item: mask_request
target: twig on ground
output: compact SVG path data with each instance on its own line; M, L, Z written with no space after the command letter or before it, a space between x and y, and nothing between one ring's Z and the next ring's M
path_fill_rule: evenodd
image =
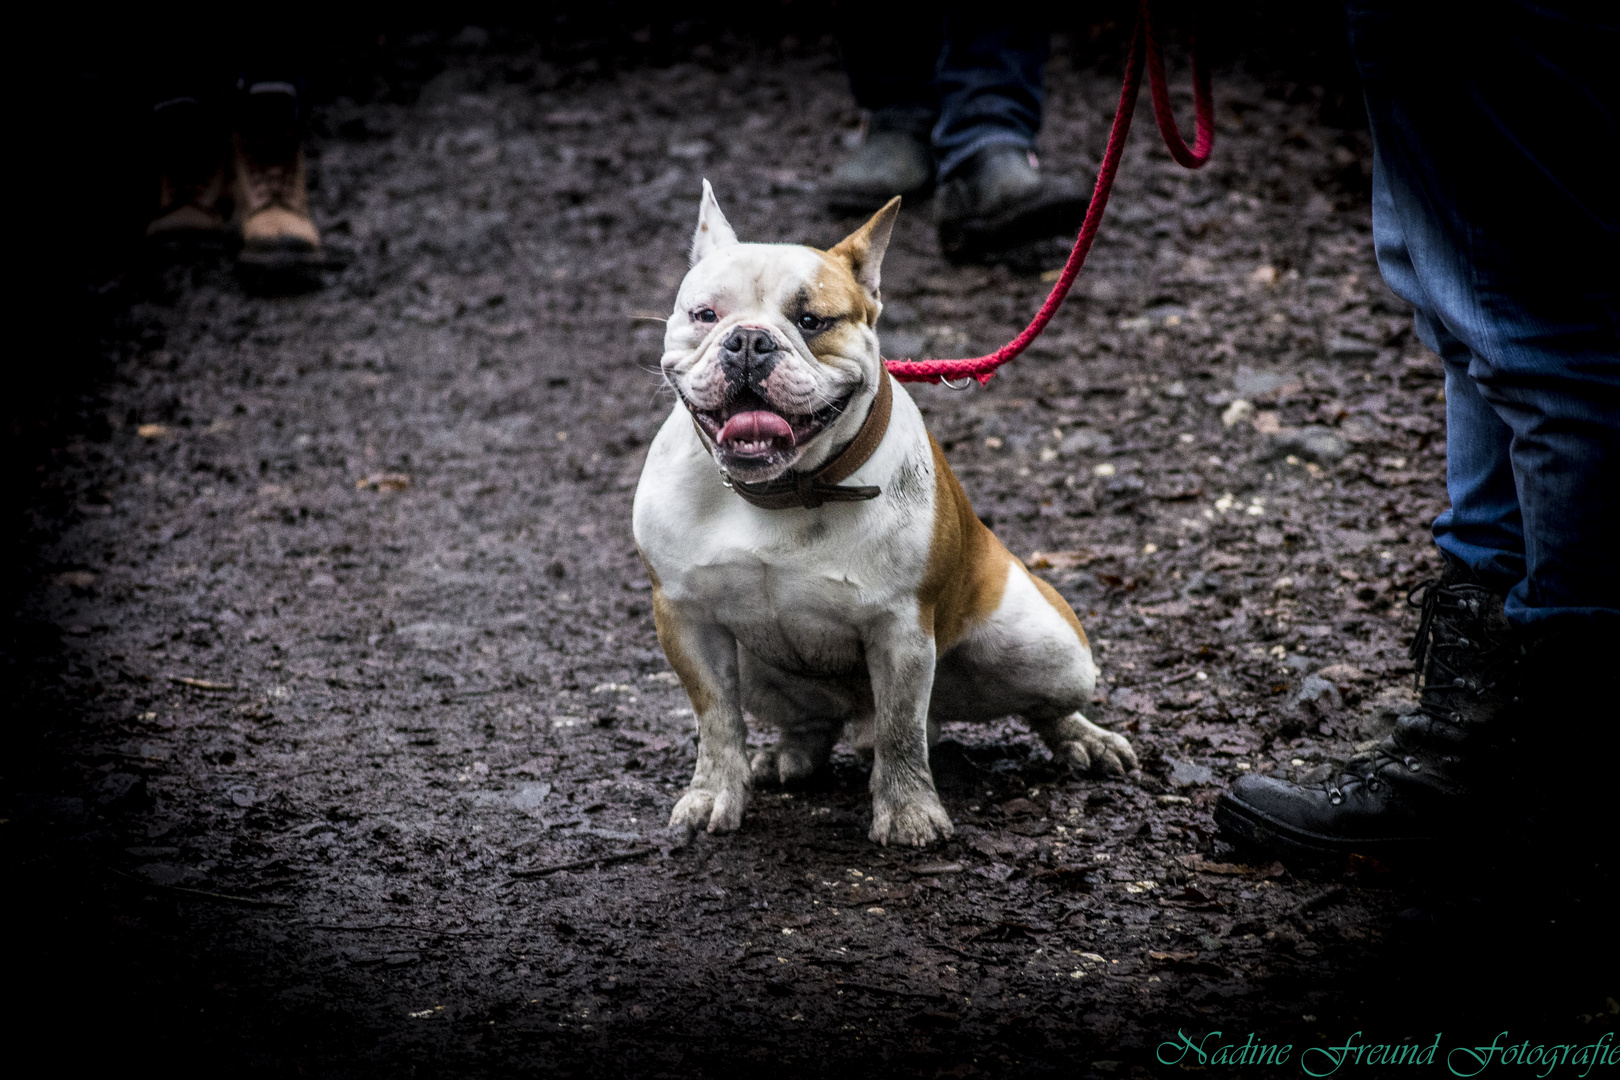
M282 908L290 908L295 906L289 902L246 897L157 883L108 867L110 873L146 887L219 900L256 906Z
M215 682L198 678L183 676L171 675L167 677L171 682L196 689L213 692L222 692L233 691L238 688L233 684Z
M1295 906L1289 914L1294 917L1298 917L1326 907L1332 906L1344 900L1348 894L1346 888L1341 885L1335 885L1304 899Z
M514 871L510 875L513 879L542 877L557 872L603 866L635 859L657 852L657 847L648 846L614 854L590 857L565 863Z
M837 987L855 989L888 996L912 998L934 1001L945 1001L947 996L941 993L936 993L897 989L847 980L836 982Z
M467 930L457 932L426 929L405 924L370 924L355 926L346 926L338 924L329 924L311 923L310 928L319 930L337 932L364 932L397 930L419 935L445 938L484 937Z

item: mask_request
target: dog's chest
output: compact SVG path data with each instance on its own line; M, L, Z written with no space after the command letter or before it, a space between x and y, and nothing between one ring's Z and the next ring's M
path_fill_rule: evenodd
M750 654L774 668L803 675L843 675L857 670L863 662L861 625L870 618L871 595L836 565L802 555L797 559L772 558L735 550L686 571L683 591L711 609L713 620L726 628Z

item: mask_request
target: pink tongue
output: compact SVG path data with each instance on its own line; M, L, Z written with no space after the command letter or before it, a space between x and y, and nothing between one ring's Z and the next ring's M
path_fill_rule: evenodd
M784 440L792 447L796 441L790 424L780 416L768 411L752 411L735 415L728 420L719 434L719 441L723 443L758 442Z

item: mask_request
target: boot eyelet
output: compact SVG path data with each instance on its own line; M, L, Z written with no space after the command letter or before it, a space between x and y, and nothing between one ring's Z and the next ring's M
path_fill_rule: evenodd
M1377 792L1381 787L1381 783L1378 779L1374 778L1369 780L1367 786L1369 791Z
M1343 792L1337 787L1333 787L1329 789L1330 803L1335 806L1341 805L1344 800Z

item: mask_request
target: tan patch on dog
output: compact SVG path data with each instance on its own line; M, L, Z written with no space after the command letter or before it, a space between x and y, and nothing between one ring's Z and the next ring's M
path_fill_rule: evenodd
M699 667L691 662L680 640L680 623L661 588L655 586L653 590L653 611L657 637L672 668L680 679L696 714L701 717L711 709L714 700L710 689L704 684Z
M1071 606L1051 584L1028 570L1020 561L1020 565L1029 576L1039 592L1058 612L1070 625L1083 645L1089 650L1089 642L1077 615Z
M852 274L849 262L829 252L819 252L821 268L815 279L809 281L785 307L782 314L791 325L805 312L837 321L825 331L807 337L806 344L813 356L825 363L830 358L857 355L862 351L862 326L875 325L879 311L877 304L869 299Z
M941 655L962 637L967 628L989 616L1000 606L1013 556L976 515L965 492L946 461L942 449L930 433L929 439L936 472L935 519L928 563L918 593L920 624L936 641L936 652Z
M680 680L691 702L696 715L701 716L713 706L713 696L709 688L703 683L699 667L691 662L679 638L680 624L672 606L664 595L659 578L643 556L641 560L652 585L653 607L656 635L668 661Z
M811 353L820 359L830 356L850 356L859 349L859 324L874 328L881 311L876 288L861 284L863 280L874 283L899 207L898 196L860 228L829 250L816 252L821 258L822 270L813 281L807 282L796 301L804 307L783 311L790 322L807 311L824 318L839 320L837 324L807 340Z

